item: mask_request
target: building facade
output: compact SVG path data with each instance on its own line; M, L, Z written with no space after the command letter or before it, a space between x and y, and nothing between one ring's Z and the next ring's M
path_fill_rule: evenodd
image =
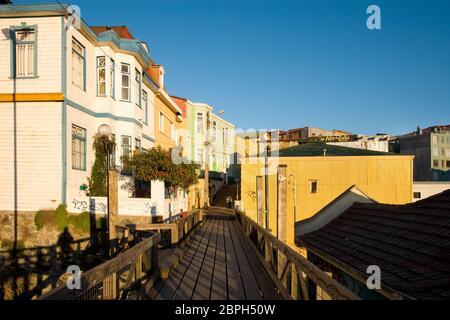
M182 126L183 119L180 111L164 89L162 67L154 65L147 46L144 42L134 38L126 27L90 27L82 21L70 21L66 5L56 4L0 6L0 28L8 31L0 33L0 106L0 165L7 187L0 194L0 211L32 212L65 204L70 212L95 211L103 214L105 210L105 199L97 199L95 205L87 195L86 188L95 156L92 146L94 138L102 124L110 126L117 148L112 156L116 169L121 169L121 157L130 155L134 150L151 148L158 145L170 148L176 145L176 129ZM134 193L119 187L119 210L121 214L138 215L168 215L168 209L162 182L155 181L148 187L152 190L146 199L133 199ZM157 77L148 70L155 70L160 73ZM125 183L129 177L123 176L120 180Z
M437 126L424 129L419 129L415 132L404 135L399 137L400 151L401 154L415 155L414 172L414 181L450 181L450 126Z
M268 227L276 236L278 227L277 200L279 196L277 186L277 167L286 164L288 184L286 198L287 203L286 232L287 243L292 245L294 241L294 226L296 222L310 218L350 187L356 186L365 194L381 203L396 204L410 203L412 199L412 175L413 157L387 154L334 146L318 145L303 145L280 150L278 157L269 157L268 161L267 208L265 197L266 192L265 173L265 159L256 159L251 157L242 160L241 169L242 182L241 187L242 208L247 215L262 225L266 226L265 214L260 214L268 208ZM326 157L322 154L324 146L328 148ZM258 179L261 187L259 192L257 188Z
M193 161L199 163L204 170L204 165L209 158L210 171L214 171L222 174L234 176L233 172L230 172L230 165L233 164L233 157L235 150L235 126L212 112L214 108L204 103L195 103L187 100L187 125L189 136L187 140L186 147L189 151L190 157ZM209 146L205 145L205 141L209 141ZM208 120L209 122L209 133L208 130Z

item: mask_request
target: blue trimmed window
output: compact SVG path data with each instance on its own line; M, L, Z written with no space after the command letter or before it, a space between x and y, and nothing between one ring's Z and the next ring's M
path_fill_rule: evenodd
M122 87L121 94L121 100L129 102L131 98L130 95L130 65L128 64L122 63L121 66L121 89Z
M86 171L86 129L80 127L72 124L72 169Z
M37 53L38 49L37 44L37 26L27 26L24 24L19 27L10 27L12 45L11 46L11 78L21 78L19 79L33 78L37 78L37 72L38 58Z
M79 88L85 91L86 89L86 52L85 47L80 44L76 39L72 39L72 83Z
M136 68L135 71L135 89L135 102L138 107L142 108L141 94L142 90L141 74Z
M113 99L115 99L115 61L112 59L111 58L110 65L110 94Z
M143 123L147 125L148 125L148 96L146 91L142 90L142 104L144 108L144 114Z
M105 56L100 56L98 57L97 58L97 95L100 96L106 96L106 60Z

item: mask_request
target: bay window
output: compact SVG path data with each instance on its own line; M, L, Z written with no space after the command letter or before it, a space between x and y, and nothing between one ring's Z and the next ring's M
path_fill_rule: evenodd
M115 99L115 61L112 59L111 58L110 65L110 94L113 99Z
M86 66L85 55L85 49L79 42L72 38L72 83L80 89L85 90L85 70Z
M135 73L135 91L134 89L135 95L134 100L137 106L138 105L139 107L143 106L141 104L141 93L142 89L141 84L141 74L136 68Z
M106 94L106 58L103 56L99 56L101 57L97 57L97 95L100 96L105 96Z
M148 124L148 99L147 92L143 90L142 91L142 105L144 109L144 115L143 120L144 124Z
M125 101L130 101L130 65L128 64L122 63L121 66L121 77L122 83L121 81L122 87L122 94L121 99Z

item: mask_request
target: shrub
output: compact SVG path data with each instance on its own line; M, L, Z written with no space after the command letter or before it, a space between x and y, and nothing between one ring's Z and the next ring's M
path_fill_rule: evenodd
M74 225L74 228L84 233L89 233L90 229L90 212L85 212L78 215L69 215L64 205L60 205L56 210L42 210L36 213L34 220L38 231L43 229L44 225L55 228L61 232L70 225Z
M46 225L54 225L53 221L54 219L54 210L41 210L37 212L34 218L35 224L37 228L37 230L42 230L45 224Z
M55 211L55 225L59 231L63 231L65 229L64 228L68 227L69 223L69 217L65 206L64 205L60 205Z
M83 232L84 233L89 233L90 231L90 213L88 212L84 212L78 215L74 215L70 216L70 224L72 224L75 228L76 229Z

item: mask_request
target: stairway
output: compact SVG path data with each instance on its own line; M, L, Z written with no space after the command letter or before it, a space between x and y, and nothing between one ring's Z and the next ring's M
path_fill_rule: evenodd
M213 203L213 206L218 207L226 208L227 206L226 200L229 195L233 200L233 201L236 200L237 192L237 185L235 184L233 185L225 185L218 191Z

